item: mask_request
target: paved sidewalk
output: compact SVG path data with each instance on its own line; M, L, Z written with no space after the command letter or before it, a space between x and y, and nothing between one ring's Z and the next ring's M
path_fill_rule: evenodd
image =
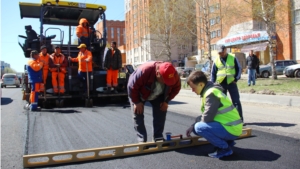
M300 96L292 96L274 95L270 95L256 94L244 93L240 93L240 98L241 102L246 102L263 103L279 105L285 106L298 107L300 108ZM183 96L194 97L201 97L199 96L198 96L190 90L181 89L179 95Z

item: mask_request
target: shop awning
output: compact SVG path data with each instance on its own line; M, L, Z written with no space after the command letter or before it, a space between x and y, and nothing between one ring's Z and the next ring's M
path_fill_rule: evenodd
M268 44L268 42L263 42L265 43L260 43L248 45L244 45L241 49L241 52L249 52L250 50L257 51L262 51L266 50L266 48Z

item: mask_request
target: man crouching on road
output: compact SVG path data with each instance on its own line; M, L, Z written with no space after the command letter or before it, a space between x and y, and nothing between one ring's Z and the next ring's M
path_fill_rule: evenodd
M192 91L201 96L202 100L201 111L203 115L196 118L196 122L186 131L186 134L189 138L192 131L195 134L204 137L208 141L216 147L216 151L207 155L214 158L219 158L231 155L233 152L230 147L232 147L235 143L233 140L237 139L242 133L242 121L237 110L233 105L229 98L222 92L223 90L221 86L208 81L204 73L200 71L195 71L190 74L187 80L188 85L192 88Z
M134 127L137 134L137 138L139 142L147 142L147 134L144 122L144 105L146 101L150 102L152 106L153 126L153 140L155 141L164 140L163 133L168 105L168 102L174 98L179 92L181 87L181 81L175 69L171 63L167 62L147 62L134 71L131 75L128 82L128 94L134 121Z

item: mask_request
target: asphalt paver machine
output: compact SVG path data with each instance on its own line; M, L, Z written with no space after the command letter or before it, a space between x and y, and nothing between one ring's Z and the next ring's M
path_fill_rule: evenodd
M95 33L90 33L90 50L93 56L93 70L90 75L89 91L89 95L84 98L84 90L78 76L78 63L73 63L69 61L66 75L64 80L65 84L65 94L61 96L52 95L51 71L49 71L45 87L46 93L44 96L39 96L39 105L42 107L49 107L51 101L58 107L63 107L65 99L81 98L86 99L85 104L87 106L92 106L93 98L106 97L115 97L125 99L128 97L127 88L127 84L129 76L132 71L130 65L126 65L124 71L119 73L117 93L110 93L104 92L106 88L106 78L107 72L103 69L104 55L107 41L106 36L106 6L102 5L55 0L42 0L41 3L33 3L19 2L21 18L33 18L39 20L40 24L40 31L38 35L32 28L31 25L26 25L25 28L26 36L22 35L19 35L19 44L23 51L26 58L30 58L30 51L35 50L40 51L40 46L45 45L49 54L54 52L53 46L59 45L62 51L65 56L77 57L79 50L76 45L72 45L71 42L72 26L78 26L80 19L83 18L87 19L91 28ZM27 71L25 70L23 87L24 93L24 99L29 102L30 88L28 81ZM102 25L103 31L95 30L94 27L99 20ZM51 30L56 30L60 34L52 35L48 35ZM59 27L64 26L69 31L66 37L64 31L64 30ZM67 44L64 43L64 38L67 37ZM50 26L44 30L44 25Z

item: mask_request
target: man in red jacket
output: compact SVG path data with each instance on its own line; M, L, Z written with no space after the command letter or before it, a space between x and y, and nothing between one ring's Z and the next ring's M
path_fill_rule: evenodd
M134 71L131 75L128 82L128 89L129 99L131 107L132 112L134 116L134 127L137 133L139 143L140 142L147 142L147 134L144 122L144 105L146 101L150 102L152 106L153 120L153 140L156 141L160 140L164 140L163 133L168 105L168 102L174 98L179 92L181 87L181 81L175 69L171 63L167 62L147 62Z

